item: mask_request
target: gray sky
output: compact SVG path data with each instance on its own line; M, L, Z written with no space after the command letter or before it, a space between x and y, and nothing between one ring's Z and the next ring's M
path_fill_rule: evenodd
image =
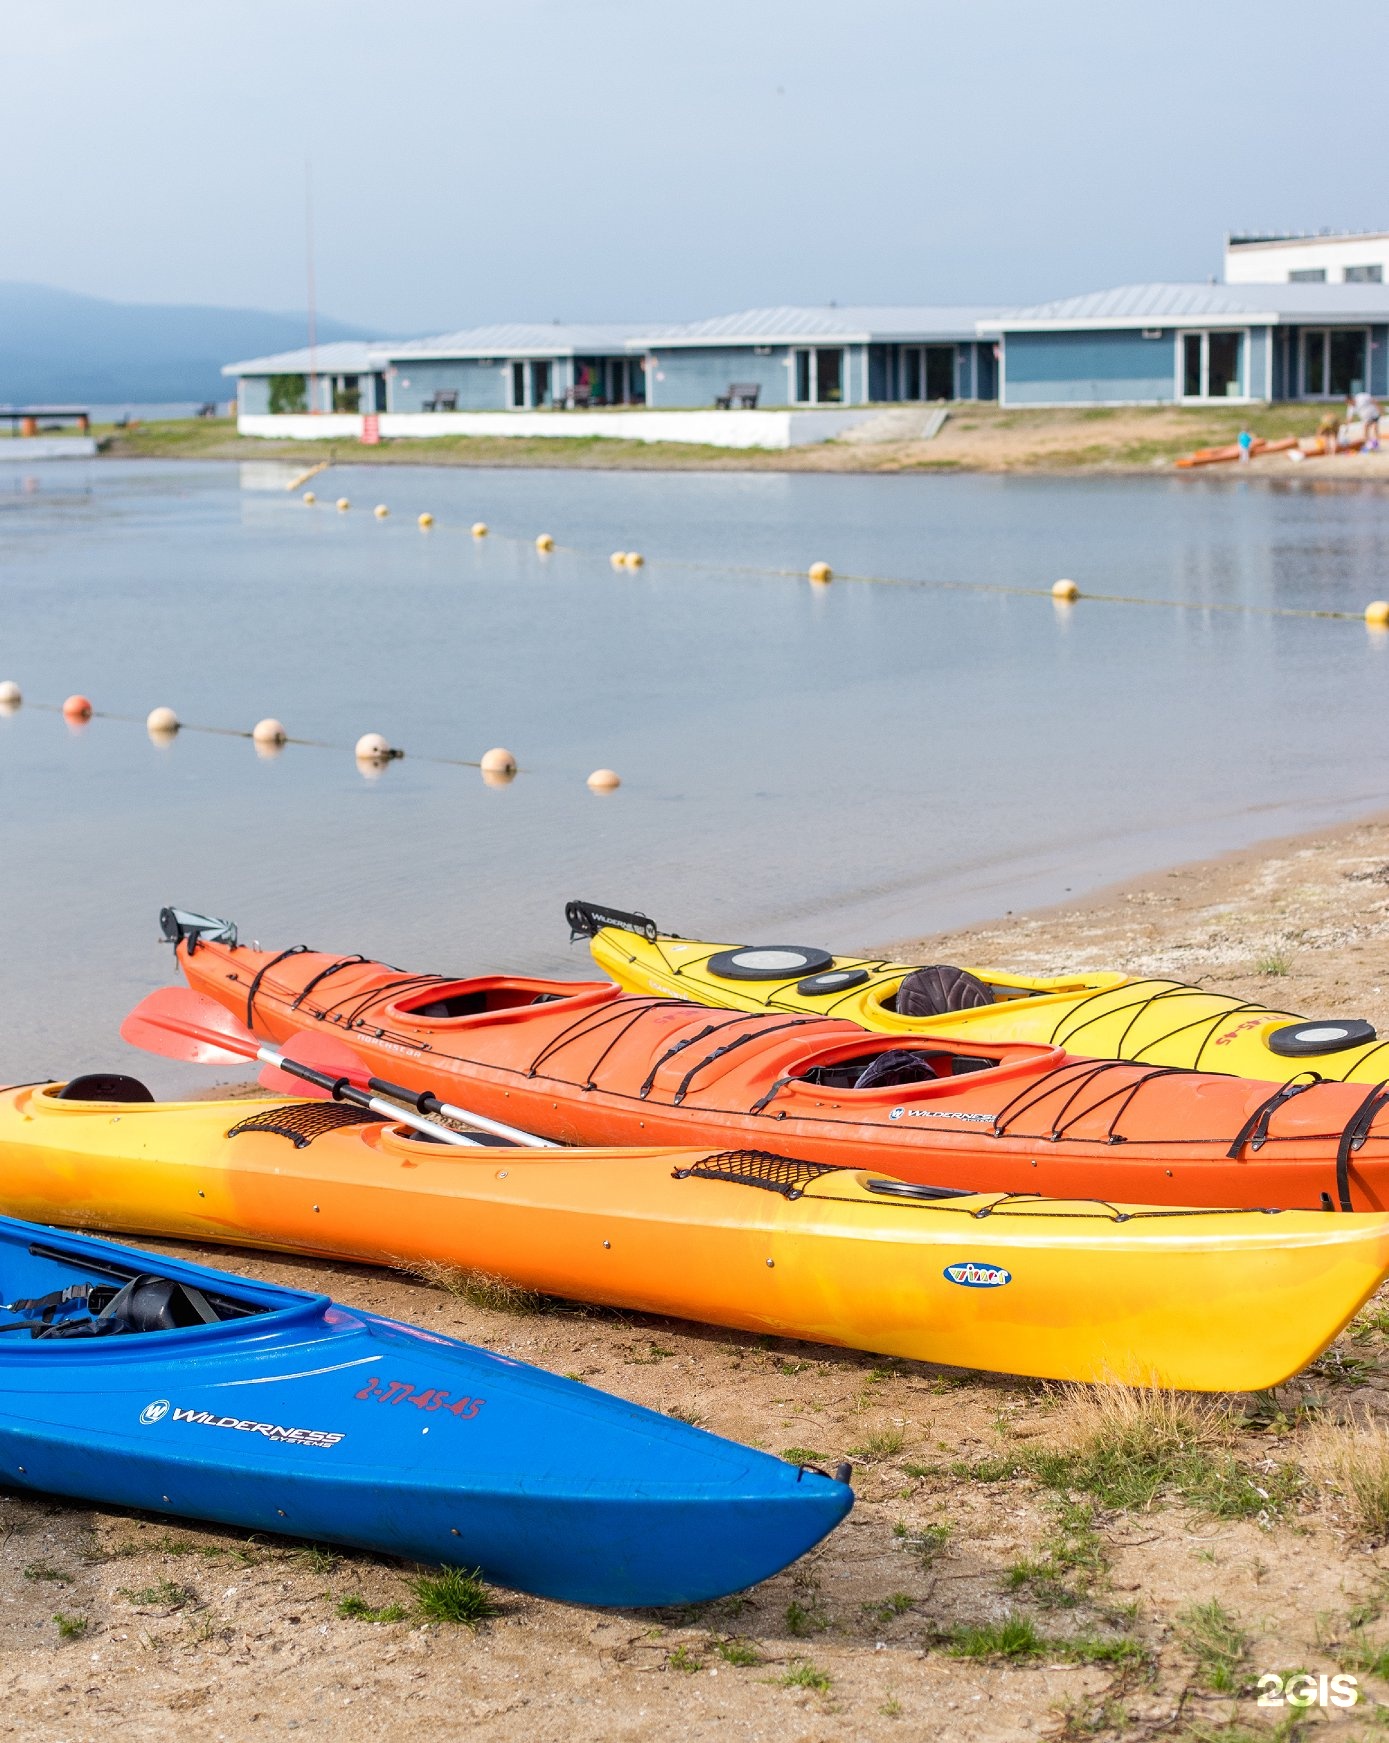
M492 319L688 318L772 302L1026 301L1146 278L1203 278L1218 271L1226 227L1389 226L1379 88L1389 37L1383 0L1343 0L1330 11L1284 1L1170 0L1159 6L1123 0L852 0L390 0L41 0L3 0L6 162L0 274L127 300L211 302L293 310L304 303L304 158L314 160L319 308L383 331L430 331Z

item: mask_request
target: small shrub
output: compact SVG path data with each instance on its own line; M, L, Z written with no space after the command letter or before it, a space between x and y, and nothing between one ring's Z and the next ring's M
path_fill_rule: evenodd
M89 1624L85 1616L70 1615L59 1611L53 1617L60 1639L68 1640L82 1637L87 1631Z
M819 1599L812 1598L808 1605L794 1598L785 1611L786 1631L794 1637L804 1637L823 1630L828 1626Z
M482 1580L478 1568L470 1573L458 1568L446 1567L436 1573L422 1574L410 1583L419 1612L426 1620L443 1622L475 1628L485 1621L499 1614L501 1609Z
M666 1661L668 1668L687 1674L694 1674L702 1669L702 1661L690 1651L685 1644L681 1644L668 1654Z
M714 1649L724 1661L732 1665L743 1667L758 1665L763 1662L760 1654L750 1642L735 1636L724 1640L714 1642Z
M148 1587L136 1590L121 1588L119 1593L132 1604L143 1607L161 1608L176 1611L197 1601L197 1595L190 1587L168 1579L164 1579Z
M1256 972L1266 977L1284 977L1290 972L1291 964L1288 957L1280 953L1270 953L1260 958L1256 964Z
M781 1687L797 1687L810 1689L822 1693L827 1692L831 1685L832 1679L829 1673L818 1668L810 1660L796 1659L780 1680Z
M850 1449L850 1456L870 1461L879 1461L893 1456L900 1452L905 1444L905 1433L896 1427L871 1432L865 1437L861 1445Z
M443 1290L476 1308L518 1316L530 1316L547 1311L551 1304L551 1298L498 1275L473 1268L461 1267L438 1261L421 1260L398 1263L395 1268Z
M952 1655L960 1658L981 1659L1000 1657L1014 1659L1034 1658L1041 1655L1047 1646L1031 1619L1010 1616L1005 1621L957 1630L946 1640Z
M795 1446L784 1449L781 1456L787 1461L799 1465L819 1464L825 1462L825 1455L807 1447Z
M351 1594L341 1599L336 1607L336 1614L341 1619L362 1621L375 1624L400 1622L406 1620L409 1614L406 1608L396 1602L380 1606L372 1606L358 1594Z

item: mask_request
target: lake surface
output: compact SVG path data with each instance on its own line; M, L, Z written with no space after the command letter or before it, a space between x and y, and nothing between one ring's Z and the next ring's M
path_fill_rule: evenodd
M1353 610L1389 593L1389 498L1373 488L1203 480L602 473L348 467L313 481L321 496L350 495L352 512L302 505L275 467L100 461L0 472L0 676L22 684L27 705L0 720L6 884L0 931L13 1023L0 1075L11 1080L123 1064L166 1090L181 1073L135 1061L114 1035L124 1009L170 973L155 914L168 901L237 919L244 938L361 951L417 968L586 972L587 952L567 944L561 907L573 895L641 910L693 936L862 947L1080 893L1124 875L1383 807L1389 794L1389 643L1355 623L1272 617L1264 606ZM142 724L157 703L198 724L244 730L266 714L333 749L294 745L266 760L243 738L187 732L160 747ZM1186 602L1186 607L1053 602L933 582L1046 587L1063 574L1091 591ZM503 789L427 757L476 759L492 744L510 747L524 772ZM408 752L373 779L359 773L349 746L373 729ZM75 729L35 706L80 691L119 716ZM832 584L739 570L804 570L813 560L910 585ZM621 772L621 790L596 797L584 777L601 765ZM648 567L616 574L609 552L641 549ZM544 530L563 547L541 558L532 542Z

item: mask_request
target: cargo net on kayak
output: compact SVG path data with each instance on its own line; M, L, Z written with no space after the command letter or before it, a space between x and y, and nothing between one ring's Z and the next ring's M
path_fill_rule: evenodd
M710 1155L689 1167L672 1171L672 1178L682 1179L690 1177L725 1181L776 1192L793 1201L801 1196L806 1185L823 1175L843 1171L836 1165L799 1160L756 1150L731 1150Z
M283 1106L276 1106L250 1116L234 1125L226 1134L229 1139L251 1132L267 1133L288 1139L297 1148L305 1148L320 1136L343 1127L376 1121L379 1116L367 1110L332 1102L308 1102Z

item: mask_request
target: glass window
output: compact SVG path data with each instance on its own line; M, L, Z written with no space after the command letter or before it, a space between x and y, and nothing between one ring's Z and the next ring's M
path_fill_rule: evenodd
M1383 267L1381 263L1353 266L1347 266L1344 270L1344 283L1373 283L1378 284L1383 282Z
M821 349L816 351L816 400L820 403L836 403L842 401L843 353L837 349Z
M1208 337L1208 357L1206 397L1214 399L1239 396L1242 392L1241 373L1241 335L1237 333L1210 333Z
M1304 352L1303 393L1309 396L1323 396L1326 392L1327 333L1323 331L1306 331L1303 337Z
M901 360L901 399L909 401L919 401L923 398L921 348L917 346L907 346L902 349Z
M1183 338L1183 383L1182 392L1185 397L1200 397L1202 393L1202 334L1186 334Z
M951 345L926 347L925 354L926 399L930 401L943 400L953 400L955 396L955 347Z
M1288 283L1326 283L1326 268L1310 268L1304 269L1290 270L1288 274Z
M795 355L795 400L800 403L809 403L812 397L811 388L811 353L807 350L796 350Z
M532 364L532 404L540 407L550 403L551 391L550 381L551 365L549 361L537 361Z
M1365 384L1366 335L1363 329L1332 330L1329 336L1328 392L1335 397L1349 397L1363 390Z

